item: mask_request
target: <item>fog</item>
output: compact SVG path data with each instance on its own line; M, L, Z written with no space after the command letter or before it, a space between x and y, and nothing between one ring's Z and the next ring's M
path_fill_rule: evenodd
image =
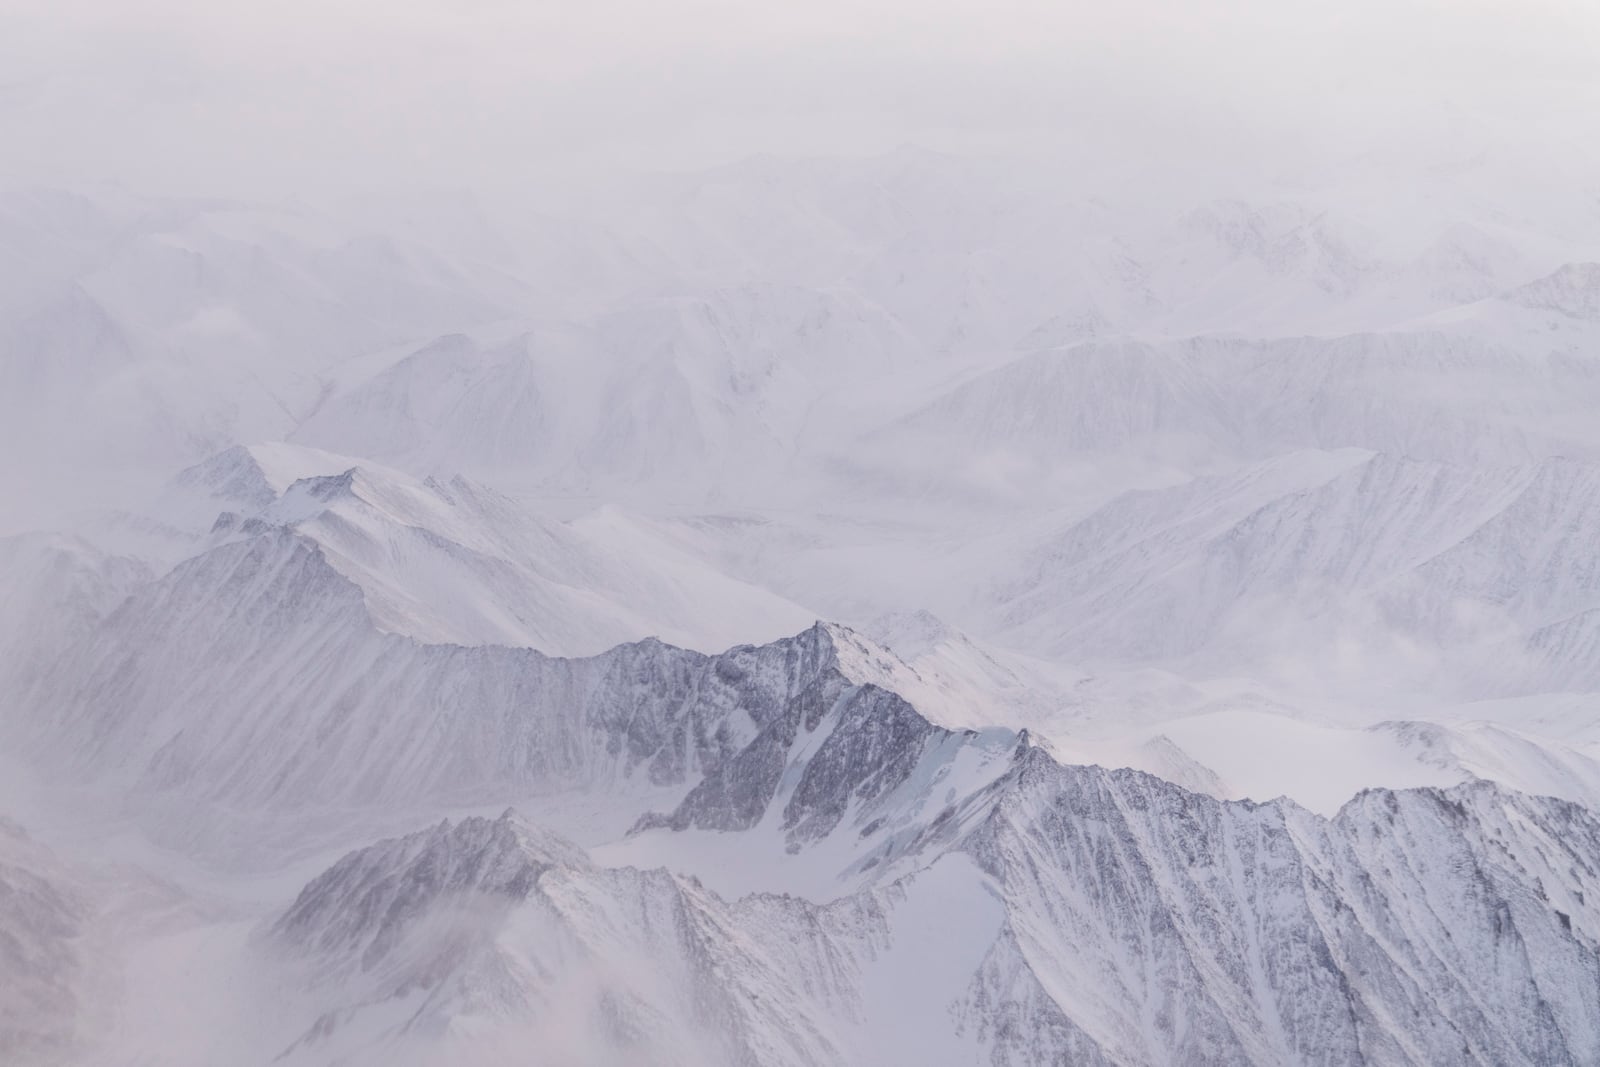
M1471 150L1547 139L1559 120L1568 151L1587 140L1570 120L1595 122L1600 13L1583 0L1542 0L1529 4L1411 0L1341 4L1241 0L1133 2L861 3L604 2L587 4L464 2L211 4L180 0L7 0L0 8L0 129L3 176L13 182L117 181L148 192L255 193L449 185L508 191L555 173L614 167L699 167L755 153L872 153L905 142L960 149L1061 152L1107 164L1294 170L1372 152Z
M0 0L0 1060L3 1064L501 1064L534 1050L560 1064L1211 1063L1361 1062L1600 1063L1600 874L1600 349L1600 8L1590 0L1280 0L687 2Z

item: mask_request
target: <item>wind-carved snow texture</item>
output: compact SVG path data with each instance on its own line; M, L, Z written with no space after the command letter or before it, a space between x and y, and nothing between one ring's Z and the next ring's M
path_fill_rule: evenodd
M164 497L166 512L185 511L209 528L209 537L187 542L188 549L273 527L291 529L319 548L331 566L360 587L370 613L380 628L432 642L529 646L553 654L592 654L645 634L719 650L744 640L769 640L805 626L812 617L800 607L747 583L732 580L619 517L595 516L580 524L552 520L481 484L459 477L418 479L362 461L293 445L236 447L181 473Z
M797 638L709 657L648 640L587 659L556 659L528 649L427 645L376 629L358 588L330 565L321 548L288 529L275 527L202 553L128 599L36 686L58 698L18 742L45 762L115 783L152 803L206 801L173 830L225 838L233 814L262 818L288 813L489 801L496 797L598 790L685 798L669 825L738 830L754 824L791 770L791 750L803 737L817 744L791 788L784 830L796 843L828 833L852 800L872 801L903 783L931 750L932 727L898 696L844 675L829 630L817 625ZM195 699L211 709L202 722L174 712Z
M656 987L628 1012L644 1042L685 1016L659 1000L668 988L738 1017L699 1018L728 1041L706 1062L807 1064L855 1062L876 1020L835 1014L863 998L861 955L893 957L900 943L896 910L938 868L964 856L986 877L968 888L1001 900L1005 918L958 1000L921 1024L948 1030L953 1063L964 1035L979 1040L989 1063L1587 1064L1600 1054L1600 913L1594 909L1600 822L1578 805L1508 793L1487 783L1450 790L1368 791L1328 821L1287 803L1220 803L1136 772L1062 766L1023 740L1001 777L965 795L903 847L918 854L916 869L826 906L758 895L734 904L667 872L597 871L577 849L506 814L496 822L475 818L353 853L310 883L270 935L322 968L360 969L389 998L421 985L423 1006L405 1022L486 1011L480 999L497 992L494 1011L518 1019L537 1013L575 954L649 949L639 970L689 982ZM692 794L678 816L736 830L751 821L749 796L765 793L765 761L731 759L716 791ZM845 762L824 779L833 792L870 803L885 767L871 758ZM612 908L658 916L650 946L632 944L639 930L585 925ZM521 973L529 928L548 939L540 975ZM594 1013L613 997L641 996L636 974L628 986L593 991ZM317 1039L335 1040L341 1020L322 1020ZM773 960L798 988L774 989ZM783 992L782 1009L742 1013ZM470 906L473 923L441 919ZM727 923L728 938L700 939Z
M355 999L317 1022L296 1050L337 1041L365 1002L409 997L405 1026L384 1041L450 1032L449 1020L486 1014L509 1027L565 987L562 966L614 969L631 952L661 981L644 992L597 984L593 1012L619 1011L637 1042L653 1041L652 1019L688 1062L849 1063L871 1032L830 1038L841 1004L860 1003L859 975L836 961L895 948L893 897L959 855L970 858L1004 909L1004 923L946 1018L953 1038L970 1033L994 1063L1495 1063L1587 1063L1600 1053L1600 913L1594 912L1600 825L1585 808L1480 784L1447 791L1365 792L1330 821L1288 804L1221 803L1136 772L1061 766L1025 738L942 730L893 693L854 682L839 670L834 634L820 627L774 645L706 657L651 643L576 662L502 649L431 649L369 630L368 640L421 659L427 667L368 704L323 683L274 701L302 716L293 724L259 721L265 707L250 700L274 664L207 694L208 724L161 723L169 699L138 676L164 674L162 662L105 665L126 687L114 709L95 705L102 681L90 675L58 751L182 800L290 814L312 805L440 804L463 795L607 787L618 805L636 778L682 794L670 813L642 815L634 831L780 832L789 850L841 864L835 905L719 898L674 874L596 869L578 848L511 818L470 820L355 853L310 884L270 934L314 961L330 997ZM274 532L202 556L249 589L265 558L357 613L360 599L289 536ZM152 644L187 647L191 680L229 658L172 631L173 603L128 603L106 625L136 625ZM597 936L561 905L573 899L647 916L603 961L583 958ZM304 773L307 751L263 751L259 735L318 737L350 771L336 796ZM819 958L833 968L797 1002L774 984ZM248 613L255 606L236 583L208 602ZM99 748L75 731L98 713ZM407 755L418 737L448 762ZM192 624L203 633L226 628L202 609ZM731 939L706 965L715 929ZM753 990L785 1009L751 1009ZM266 589L280 611L297 601ZM858 912L876 918L865 941ZM856 914L835 937L828 922Z
M375 628L359 588L332 567L319 545L277 527L202 553L124 602L39 688L65 697L37 743L80 768L126 776L131 783L159 790L179 788L240 808L393 803L430 796L493 795L496 789L594 785L635 770L652 786L671 786L726 755L761 729L812 679L808 664L828 652L823 638L731 654L717 659L644 641L589 660L556 659L532 650L489 646L429 645ZM190 700L203 700L213 713L196 722L178 710Z
M1448 791L1365 792L1329 821L1288 804L1218 803L1139 774L1060 768L1035 757L969 844L981 866L1003 884L1015 921L985 963L968 1005L969 1020L993 1039L996 1063L1585 1063L1600 1053L1593 891L1597 823L1590 812L1565 802L1512 795L1485 784Z
M526 1037L554 1057L578 1062L642 1060L665 1064L831 1063L846 1057L838 1037L859 1021L856 994L864 959L884 948L886 906L895 895L866 895L823 907L796 898L754 897L730 904L691 880L661 870L605 869L592 865L582 851L508 813L496 820L472 818L352 853L310 884L267 932L270 943L339 1007L325 1014L287 1051L286 1062L316 1062L332 1050L371 1055L375 1050L340 1048L349 1030L396 998L408 1002L400 1024L379 1035L378 1047L403 1057L413 1033L451 1035L465 1051L503 1050L488 1062L513 1062L510 1042L483 1041L472 1027L483 1022Z
M1600 574L1589 547L1600 537L1600 226L1591 191L1556 176L1534 197L1528 162L1432 160L1405 198L1368 195L1369 163L1263 190L1088 188L1082 175L907 148L869 159L754 159L707 172L624 180L504 226L466 198L400 217L110 193L0 192L0 580L0 808L36 836L0 823L0 1061L96 1067L133 1062L337 1064L677 1064L1537 1065L1599 1063Z

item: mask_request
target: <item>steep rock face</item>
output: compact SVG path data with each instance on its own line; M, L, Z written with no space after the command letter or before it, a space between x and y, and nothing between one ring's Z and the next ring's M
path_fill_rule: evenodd
M1016 739L1011 731L953 732L935 727L899 695L854 677L839 660L841 636L858 652L863 639L818 625L790 639L708 656L648 640L585 659L556 659L528 649L422 644L375 628L364 592L330 564L325 546L290 527L269 526L203 553L143 587L57 661L21 699L14 728L19 748L100 786L127 789L202 837L221 833L231 819L290 820L324 811L427 811L430 805L498 803L522 797L605 791L619 800L605 807L617 833L654 809L639 825L720 830L749 829L780 801L783 832L794 849L832 834L848 816L860 827L879 815L914 823L938 816L947 793L999 772ZM304 495L341 491L337 479L293 483ZM201 718L180 711L196 705L209 709Z
M1005 780L988 820L962 844L1000 884L1010 921L963 1002L963 1018L991 1043L995 1063L1279 1064L1587 1063L1600 1054L1600 976L1593 898L1600 825L1587 810L1559 801L1510 794L1483 783L1447 791L1368 792L1328 822L1287 804L1219 803L1137 773L1061 768L1033 753Z
M676 829L748 830L764 817L788 779L781 823L792 844L818 839L833 831L853 803L868 806L907 781L927 755L932 741L961 737L933 726L899 696L873 686L851 687L840 693L839 678L831 677L808 689L747 746L700 782L670 817L647 817L640 826L666 825Z
M577 963L647 946L625 989L612 971L600 983L634 1035L656 1035L671 1049L719 1063L846 1064L863 1062L903 1021L865 1011L885 973L920 997L919 1026L944 1044L926 1063L1268 1065L1587 1064L1600 1054L1599 823L1585 808L1478 784L1448 790L1368 791L1328 821L1282 801L1265 804L1215 802L1141 773L1063 766L1024 743L1001 776L961 793L945 818L900 839L901 870L827 905L758 894L730 904L682 875L594 867L578 852L507 817L444 826L351 855L311 884L271 932L275 942L317 962L324 981L359 971L383 999L428 990L407 1032L446 1033L445 1021L484 1014L498 1027L532 1026L535 1037L555 1026L540 1008ZM916 926L914 901L940 884L960 888L941 902L945 937ZM334 1040L361 1011L323 1022L317 1040ZM920 975L961 973L948 988ZM783 826L777 821L734 833L761 835ZM997 926L978 917L998 901ZM949 879L968 860L974 877Z
M740 1065L837 1063L848 1058L841 1041L858 1019L855 990L863 964L883 945L885 902L870 896L826 908L793 898L763 897L730 903L667 871L605 870L591 864L581 850L507 812L498 820L471 818L358 850L313 881L264 935L280 964L308 968L320 1005L334 1004L284 1054L288 1063L324 1063L344 1055L460 1055L495 1064L521 1040L571 1063L645 1058L651 1063ZM387 1004L399 1004L399 1016L385 1015Z
M1482 786L1363 795L1329 821L1288 804L1219 803L1142 774L1060 765L1016 733L940 729L894 692L851 676L839 661L840 635L821 625L784 641L708 657L648 641L579 661L508 648L424 645L374 628L361 591L327 563L320 545L275 526L199 555L122 603L44 681L63 701L32 709L28 751L216 820L239 808L288 820L309 809L407 808L561 794L604 799L617 832L727 834L828 869L833 905L755 897L732 905L687 880L697 860L685 850L677 874L597 868L570 846L510 820L470 820L358 853L312 884L273 930L340 1007L296 1036L294 1056L334 1060L368 1000L404 1007L385 1034L453 1034L473 1019L509 1035L558 1011L575 975L612 974L628 959L651 960L644 986L594 978L585 1007L612 1052L661 1044L666 1062L852 1064L882 1035L871 1017L873 953L913 937L880 914L957 862L976 866L950 914L997 903L1002 915L970 961L939 950L916 965L963 975L917 1002L996 1063L1221 1064L1584 1064L1600 1057L1600 825L1586 809Z
M288 529L275 528L204 553L139 591L49 671L22 715L32 745L98 777L110 776L145 788L263 809L409 802L455 794L491 796L627 779L660 787L691 783L753 737L833 666L832 644L820 627L785 642L708 657L649 640L585 660L555 659L526 649L424 645L373 629L360 590L330 566L320 546ZM203 718L179 714L186 705L211 709Z
M317 959L317 978L386 1002L400 998L419 1032L453 1032L460 1018L521 1019L549 1010L568 972L541 970L552 957L589 968L591 943L570 931L632 915L619 953L675 962L594 1010L686 1062L857 1063L873 1027L845 1039L827 1020L863 1017L868 947L888 937L874 911L963 856L977 866L972 900L998 900L1004 920L970 963L933 954L965 978L938 995L953 1038L981 1043L994 1063L1226 1064L1582 1064L1600 1056L1599 825L1586 809L1480 786L1365 795L1326 821L1288 804L1221 803L1138 773L1061 766L1017 734L940 729L895 693L852 677L839 663L839 636L821 625L789 640L709 657L648 641L585 660L556 660L523 649L423 645L373 628L360 592L296 532L277 527L206 552L128 599L47 681L68 699L32 722L31 751L215 818L241 806L286 819L313 806L406 807L563 793L606 799L618 832L635 820L641 833L730 833L829 866L836 904L725 902L683 880L696 861L683 852L682 876L595 868L571 847L510 821L471 820L357 854L312 885L274 930L278 941ZM348 1020L335 1012L294 1047L317 1063ZM778 976L794 957L817 984L803 996ZM496 931L524 931L534 913L535 948L508 950ZM206 717L173 715L183 706L207 706Z
M1588 809L1557 799L1522 796L1481 781L1447 790L1368 791L1327 820L1289 803L1219 802L1142 773L1060 765L1024 740L1003 775L960 791L944 814L855 863L886 872L920 871L949 853L971 855L1005 905L1006 923L955 1008L959 1033L982 1040L995 1064L1056 1062L1124 1064L1582 1064L1600 1056L1600 865L1600 823ZM677 824L768 832L790 826L789 801L775 795L764 818L751 819L744 795L706 789L690 794ZM868 796L875 777L895 765L868 742L854 746L864 757L837 777ZM948 735L958 744L976 744L974 735ZM891 735L892 712L877 730ZM718 823L719 810L741 818Z
M155 511L192 529L184 555L273 526L291 528L319 546L332 567L360 587L372 620L380 629L435 644L528 646L555 655L589 655L648 636L712 652L736 643L785 637L808 624L814 615L752 584L735 580L654 534L650 526L608 509L563 522L529 503L461 477L417 478L377 464L301 446L269 443L230 449L181 473L155 503Z
M676 827L747 829L781 794L785 826L797 843L828 835L852 806L872 805L913 780L915 770L944 766L964 748L892 692L859 684L840 668L833 632L820 626L772 645L739 647L714 658L647 640L586 659L556 659L525 649L422 644L374 629L361 591L329 564L322 546L288 528L269 528L203 553L141 589L54 665L21 701L13 728L21 749L103 785L124 787L198 825L239 815L269 819L326 808L425 810L430 803L479 803L575 790L612 791L627 801L611 806L622 827L665 802ZM997 730L980 762L990 762L1011 743ZM202 718L179 713L191 705L210 709Z
M509 812L499 820L467 819L452 827L447 821L427 832L379 844L346 857L303 890L292 907L276 922L273 932L281 940L323 953L350 954L367 970L391 951L407 926L419 920L421 910L440 895L469 893L515 901L527 895L542 872L558 864L587 865L587 857L573 845L518 820Z

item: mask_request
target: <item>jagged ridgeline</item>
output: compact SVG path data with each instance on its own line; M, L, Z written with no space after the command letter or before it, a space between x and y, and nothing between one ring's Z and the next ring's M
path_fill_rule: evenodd
M222 963L302 990L268 1036L288 1063L365 1061L375 1056L507 1055L522 1041L545 1041L572 1054L671 1063L807 1064L915 1062L1150 1064L1590 1064L1600 1057L1600 822L1583 807L1478 783L1447 790L1366 791L1328 820L1289 803L1223 803L1138 772L1063 765L1023 732L946 730L882 684L889 654L847 630L819 625L782 641L707 656L649 640L578 660L507 648L428 645L375 627L358 588L297 532L274 526L222 544L136 591L35 683L52 709L11 740L39 763L106 785L155 833L222 860L260 857L264 840L279 857L429 812L518 799L519 814L461 817L353 851L320 874ZM62 896L59 944L72 944L71 896Z
M0 1067L1036 1067L1591 1067L1600 1061L1600 393L1600 224L1590 138L1564 136L1551 107L1484 139L1454 103L1439 133L1325 167L1207 175L1202 122L1174 167L1121 166L1084 143L980 155L907 148L838 158L757 157L707 170L528 185L501 174L502 202L422 192L320 204L274 187L269 204L91 188L0 191ZM168 91L229 60L181 63L184 33L131 33L138 11L80 59L146 40L163 49L152 86L215 119L248 95ZM31 86L37 19L28 15L0 99L0 121L58 100L113 101L132 122L142 73L107 94ZM427 73L456 53L454 34L427 34L415 62L368 41L327 54ZM1536 91L1589 122L1594 102L1551 62ZM509 70L520 88L559 74L519 49ZM407 122L459 99L454 88L417 97ZM1548 22L1519 11L1495 47ZM382 121L337 136L361 155ZM292 109L307 79L259 97ZM1521 99L1495 76L1495 107Z

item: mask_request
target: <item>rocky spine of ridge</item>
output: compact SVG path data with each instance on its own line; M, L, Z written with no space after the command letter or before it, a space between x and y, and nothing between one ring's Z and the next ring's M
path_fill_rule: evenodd
M263 935L280 965L307 964L318 1004L333 1004L282 1054L285 1062L324 1062L341 1054L373 1055L366 1016L395 1001L410 1005L401 1020L376 1034L378 1044L403 1053L409 1040L461 1040L484 1056L484 1026L568 1055L674 1064L834 1063L846 1057L833 1021L857 1015L851 998L863 964L883 942L883 905L871 895L827 907L784 896L726 902L689 879L660 870L606 869L591 864L582 850L508 811L498 819L467 818L354 851L316 878Z
M781 848L822 848L839 864L840 911L880 908L892 886L909 892L949 857L969 856L1004 909L1004 924L954 1005L962 1034L986 1044L995 1063L1242 1064L1585 1064L1600 1058L1599 826L1585 809L1484 786L1363 795L1330 822L1290 804L1219 803L1141 774L1062 766L1017 734L942 730L893 693L846 674L830 628L709 657L646 641L586 660L557 660L524 650L425 645L372 628L356 591L292 531L278 531L215 548L140 591L108 617L101 651L68 660L70 701L33 736L41 756L69 752L87 768L200 812L250 806L288 819L307 804L440 806L454 800L569 790L605 796L629 822L668 802L640 831L781 834ZM298 905L281 930L295 944L318 947L333 970L369 967L387 996L444 983L473 1005L520 1003L530 973L476 933L393 955L430 901L462 891L492 903L484 930L517 913L527 885L590 875L560 846L530 847L476 822L456 835L428 837L351 861ZM667 908L628 936L673 960L725 938L755 937L752 915L663 873L608 872ZM859 999L848 972L821 971L841 994L816 1016L784 1020L799 1037L771 1040L772 1004L808 1003L786 987L738 1010L756 1062L848 1063L843 1047L801 1032ZM861 958L861 927L834 938L815 931L807 905L761 933L755 975L804 946L811 959ZM713 971L710 1016L672 1000L668 1018L725 1019L730 987ZM668 946L648 938L682 928L684 914L721 916L707 933ZM210 714L177 720L168 709L200 703ZM695 1062L696 1037L680 1035L684 1062ZM455 1016L455 1000L432 1010L438 1025Z
M1600 1048L1599 823L1582 807L1477 783L1448 790L1367 791L1329 820L1287 803L1220 802L1137 772L1065 766L1023 743L1004 772L903 846L917 860L904 874L826 905L761 894L732 903L666 871L602 870L515 820L468 820L358 851L312 883L274 928L275 935L318 958L407 961L386 979L392 996L413 981L461 997L490 960L503 992L525 1008L539 979L516 970L523 908L560 913L559 929L596 952L623 951L615 937L652 939L652 960L691 958L693 998L736 1037L709 1062L813 1064L857 1063L875 1023L840 1006L863 1004L874 959L889 958L926 933L904 923L902 909L954 857L968 857L1004 910L1003 922L959 995L924 1020L956 1041L979 1041L989 1063L1208 1064L1489 1065L1590 1063ZM484 895L495 900L492 923L475 926L478 952L394 954L412 933L436 929L429 915ZM628 996L636 1019L662 1022L661 989L636 986ZM779 960L804 978L782 1001L768 998ZM841 1009L863 1029L834 1041L815 1041ZM644 927L599 918L639 913ZM466 1009L454 1002L430 1008L447 1016ZM544 957L558 971L568 957Z
M772 645L743 647L712 657L647 640L586 659L556 659L528 649L425 644L377 630L367 616L359 590L327 562L322 548L289 528L277 527L209 550L142 588L54 664L38 691L35 713L16 724L19 744L49 764L60 762L97 779L126 781L147 797L206 799L278 815L321 803L363 807L612 785L655 792L690 789L756 738L833 706L854 684L840 672L828 629L820 626ZM212 710L201 721L173 715L172 708L197 699Z

